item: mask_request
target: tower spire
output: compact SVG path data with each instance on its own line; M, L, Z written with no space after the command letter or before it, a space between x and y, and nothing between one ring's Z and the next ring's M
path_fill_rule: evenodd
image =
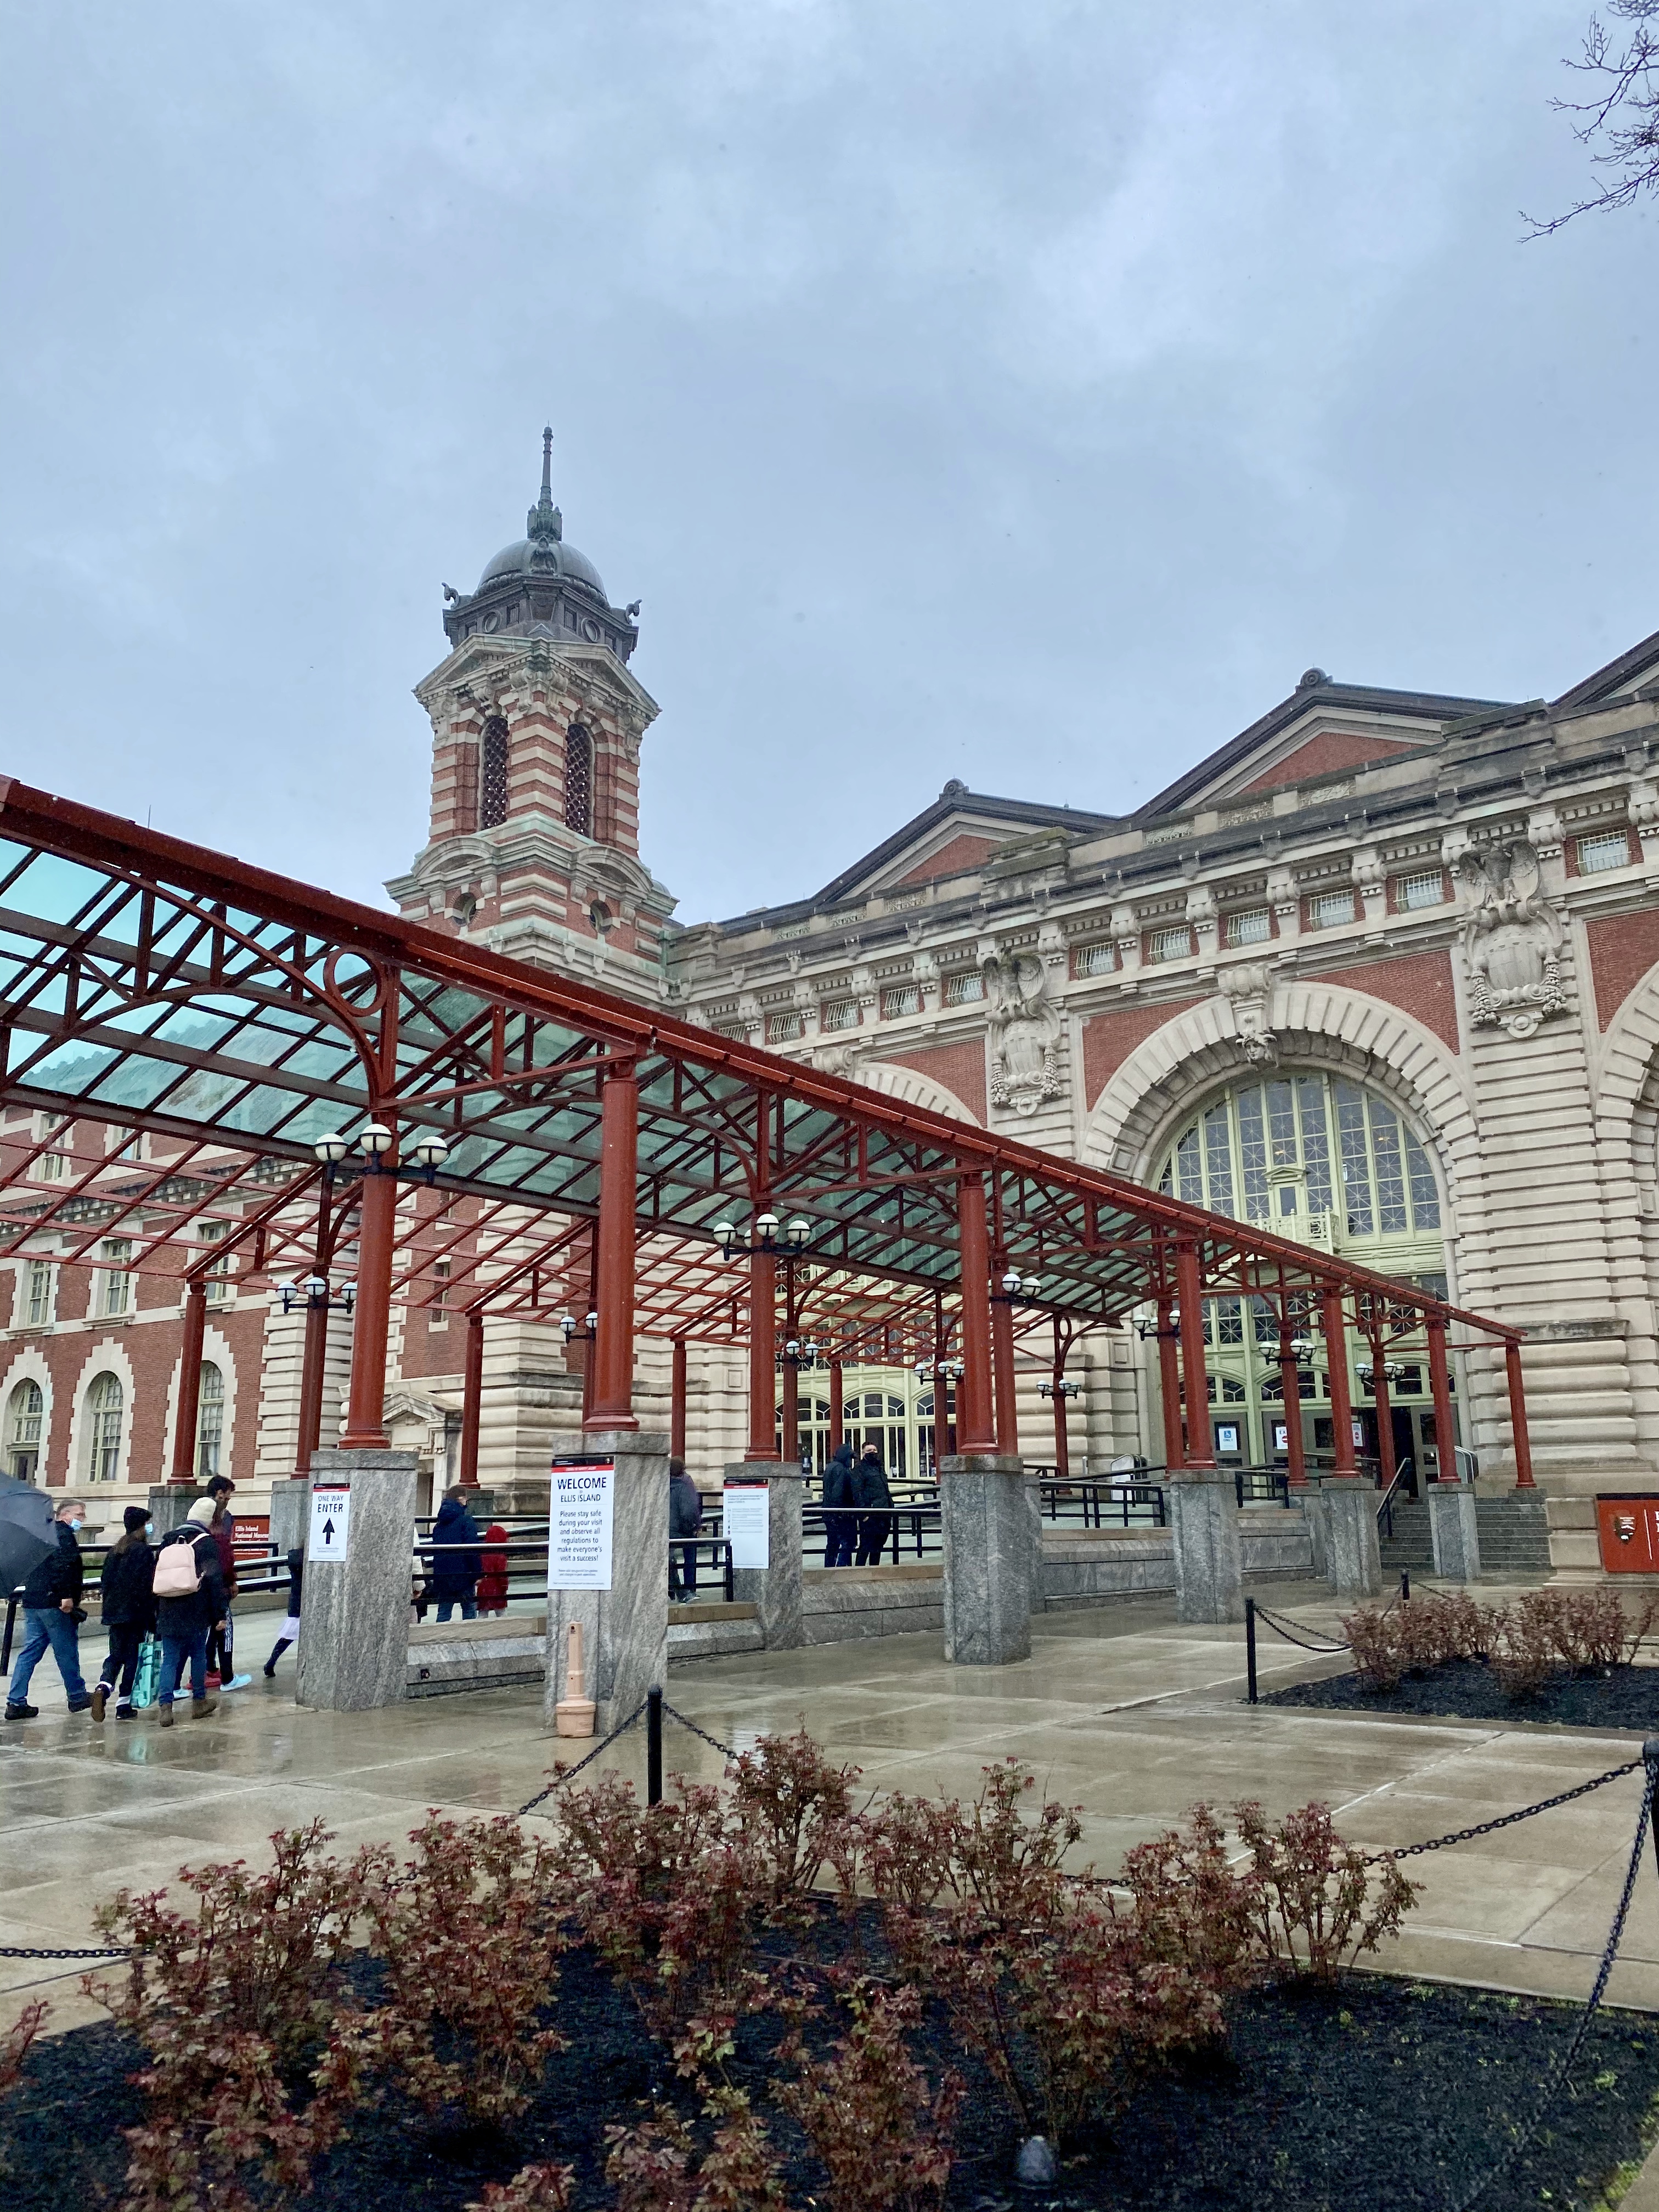
M551 540L556 543L562 538L562 520L561 512L552 502L550 480L550 460L553 434L551 426L544 428L542 475L538 502L529 512L526 523L526 536L532 540Z

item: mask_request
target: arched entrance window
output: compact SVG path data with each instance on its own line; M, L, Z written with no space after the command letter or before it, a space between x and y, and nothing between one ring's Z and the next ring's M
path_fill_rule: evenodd
M88 1445L87 1479L95 1482L114 1482L118 1479L121 1455L121 1437L125 1396L123 1384L116 1374L107 1371L100 1374L91 1384L86 1401Z
M565 750L565 825L586 837L592 835L592 741L587 730L579 722L572 725L568 732Z
M1444 1294L1447 1279L1439 1194L1433 1167L1424 1146L1389 1099L1348 1077L1321 1072L1289 1073L1236 1085L1199 1113L1179 1134L1159 1164L1157 1186L1165 1193ZM1284 1462L1285 1429L1278 1364L1279 1316L1267 1298L1206 1299L1204 1328L1215 1449L1223 1461L1260 1466ZM1385 1348L1395 1456L1414 1491L1419 1471L1437 1461L1424 1338L1394 1339ZM1305 1316L1297 1327L1315 1346L1301 1375L1305 1448L1314 1465L1334 1449L1322 1339ZM1379 1450L1369 1346L1350 1331L1351 1385L1362 1454Z
M5 1420L6 1463L9 1473L18 1480L33 1481L40 1462L44 1405L44 1395L37 1381L25 1380L18 1383L9 1395Z
M842 1434L857 1457L869 1441L878 1445L889 1479L932 1473L932 1391L921 1392L913 1374L904 1369L846 1367L843 1372ZM821 1474L829 1457L830 1409L827 1377L820 1369L803 1374L798 1401L798 1430L803 1453L811 1450L815 1470ZM775 1431L781 1451L781 1407L780 1401Z
M507 817L508 798L508 732L505 718L493 714L484 724L481 744L478 822L480 829L501 825Z
M204 1360L200 1368L197 1436L197 1473L201 1479L208 1480L220 1473L224 1409L224 1384L222 1372L216 1364Z

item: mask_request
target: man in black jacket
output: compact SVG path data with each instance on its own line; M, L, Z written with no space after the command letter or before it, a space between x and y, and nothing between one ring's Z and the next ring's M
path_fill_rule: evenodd
M891 1537L893 1499L876 1444L867 1442L854 1477L856 1503L860 1509L884 1508L887 1510L861 1510L859 1522L858 1565L879 1565L885 1545Z
M84 1522L84 1507L79 1500L66 1500L58 1506L53 1525L55 1548L37 1563L23 1586L24 1638L12 1667L5 1711L8 1722L36 1717L39 1711L27 1704L27 1692L36 1665L50 1647L64 1685L71 1714L87 1711L92 1703L78 1664L78 1625L83 1587L83 1565L76 1533Z
M150 1518L146 1507L131 1505L124 1510L124 1534L106 1556L100 1578L100 1616L109 1638L109 1651L92 1693L92 1717L101 1723L109 1696L118 1692L117 1719L135 1718L132 1696L143 1639L155 1625L155 1604L153 1594L154 1558L145 1538Z

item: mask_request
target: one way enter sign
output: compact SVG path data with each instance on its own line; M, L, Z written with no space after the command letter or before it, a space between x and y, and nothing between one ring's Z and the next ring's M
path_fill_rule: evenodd
M343 1559L348 1555L350 1495L349 1486L317 1486L312 1492L310 1531L307 1553L307 1565L323 1559Z

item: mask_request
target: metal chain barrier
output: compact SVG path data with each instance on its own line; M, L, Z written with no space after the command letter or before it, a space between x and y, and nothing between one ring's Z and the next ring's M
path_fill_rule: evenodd
M1254 1601L1255 1616L1287 1641L1306 1650L1325 1656L1334 1656L1350 1650L1352 1647L1346 1640L1339 1641L1333 1638L1329 1632L1278 1613L1265 1606L1259 1600ZM1319 1643L1311 1643L1305 1640L1309 1636L1320 1638Z
M1618 1766L1594 1778L1529 1807L1429 1840L1368 1855L1372 1863L1401 1861L1490 1834L1570 1802L1643 1769L1645 1756Z
M647 1711L647 1701L641 1700L629 1717L572 1766L560 1770L548 1784L516 1812L514 1817L522 1818L530 1814L559 1787L576 1776L638 1723Z
M676 1709L665 1702L663 1711L683 1727L729 1759L736 1759L740 1755L732 1747L727 1746Z
M100 1960L122 1958L131 1955L134 1947L124 1946L97 1948L45 1948L21 1947L0 1947L0 1958L17 1960Z

